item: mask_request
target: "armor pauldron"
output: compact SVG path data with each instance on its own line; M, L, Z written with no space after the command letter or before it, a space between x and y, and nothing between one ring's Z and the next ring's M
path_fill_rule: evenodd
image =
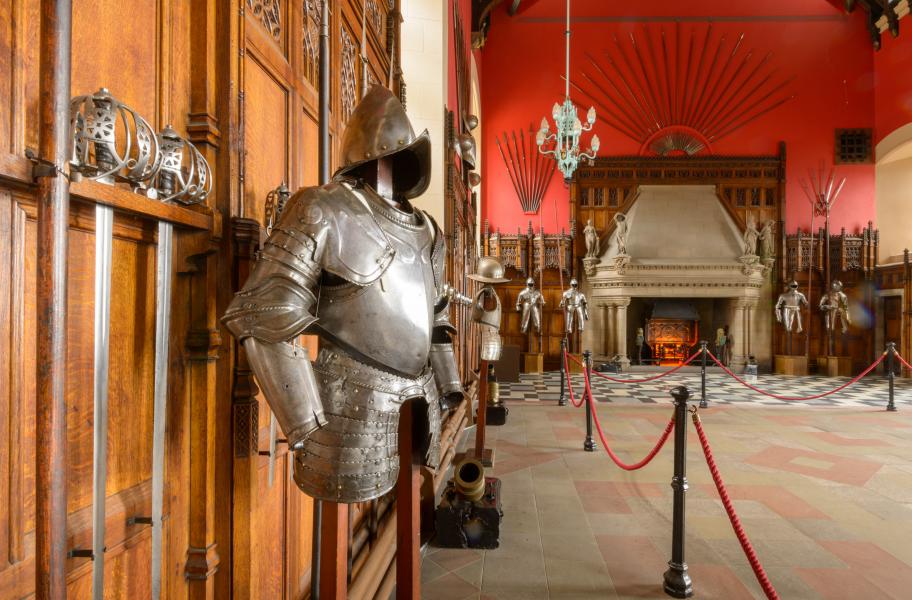
M253 337L248 337L243 343L249 363L257 375L257 379L272 410L288 441L289 446L293 447L327 422L316 385L315 377L306 348L296 347L286 343L264 343Z
M314 240L317 246L314 255L323 269L343 279L359 285L368 285L380 278L389 266L395 255L395 251L374 218L363 197L353 190L351 184L345 182L330 184L321 188L307 188L294 195L283 213L279 228L286 231L293 228Z
M232 302L223 319L223 323L241 341L251 336L265 342L277 343L291 340L316 320L311 311L317 301L311 290L316 274L301 263L293 266L288 262L275 260L268 254L273 248L267 247L254 272Z

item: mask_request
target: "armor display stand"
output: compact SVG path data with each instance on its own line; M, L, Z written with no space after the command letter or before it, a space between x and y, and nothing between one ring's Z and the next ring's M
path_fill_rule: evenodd
M396 504L397 508L396 593L397 600L417 600L421 597L420 574L420 471L421 461L414 451L415 429L414 406L417 401L411 400L404 403L400 410L399 433L399 444L400 470L398 475Z
M473 452L467 453L472 457L476 458L486 467L493 467L494 458L492 449L485 449L486 435L486 419L488 396L488 385L487 376L489 365L489 361L485 360L480 361L478 392L478 405L476 415L476 426L475 447Z

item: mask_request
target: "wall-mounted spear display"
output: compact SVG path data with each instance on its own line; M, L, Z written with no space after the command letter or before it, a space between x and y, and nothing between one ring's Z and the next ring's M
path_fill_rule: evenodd
M825 247L823 259L821 266L824 276L824 288L822 293L826 294L831 284L830 231L830 213L847 180L844 176L837 185L835 169L831 168L828 175L822 162L817 171L809 170L807 179L802 178L800 184L811 206L811 235L810 246L811 250L808 265L808 321L810 325L810 312L812 304L812 289L813 285L812 272L814 264L814 221L816 217L824 217L824 234ZM809 326L806 343L806 355L809 355L810 326ZM829 337L828 350L830 354L834 353L832 336Z
M511 179L512 184L525 214L537 214L542 200L554 174L556 162L538 152L535 140L536 129L530 124L528 140L525 131L521 129L518 136L515 130L508 135L505 131L501 138L494 138Z

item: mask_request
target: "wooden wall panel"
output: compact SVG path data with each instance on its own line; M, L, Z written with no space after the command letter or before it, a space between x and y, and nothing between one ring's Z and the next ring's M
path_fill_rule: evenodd
M289 101L287 88L281 83L257 60L248 54L245 61L244 124L244 158L245 162L244 195L244 217L264 222L264 207L267 194L288 178L288 111Z
M73 43L71 89L73 96L92 93L104 86L117 98L128 105L154 124L158 112L157 77L156 66L158 26L158 0L73 0Z

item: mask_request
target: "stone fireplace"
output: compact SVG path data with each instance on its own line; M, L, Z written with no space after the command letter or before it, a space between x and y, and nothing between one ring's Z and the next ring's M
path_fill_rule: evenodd
M634 354L636 329L644 326L656 304L672 298L677 306L690 306L699 317L698 338L714 343L716 328L727 326L733 340L732 367L741 369L752 354L762 366L771 363L771 289L768 265L745 255L741 229L726 210L712 185L641 185L626 211L626 240L619 240L617 229L603 242L597 263L589 265L581 285L589 298L591 321L583 337L583 346L591 348L597 357L618 357L625 368Z

